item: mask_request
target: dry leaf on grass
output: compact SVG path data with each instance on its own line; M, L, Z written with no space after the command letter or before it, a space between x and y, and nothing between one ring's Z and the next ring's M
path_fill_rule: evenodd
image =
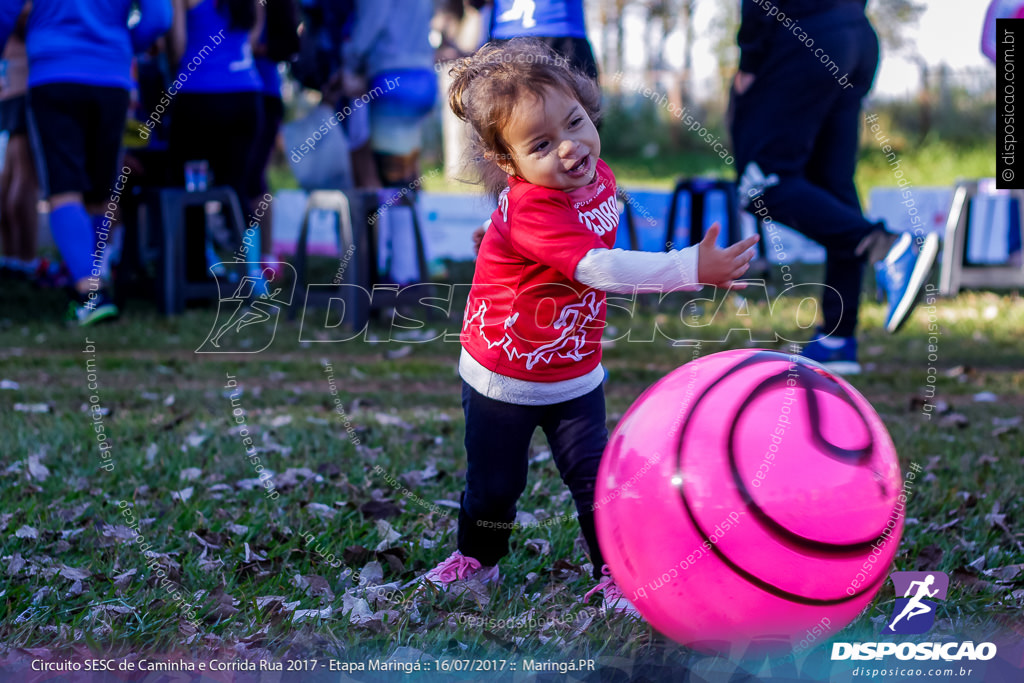
M371 500L359 506L359 509L365 518L376 520L400 516L403 510L390 501L383 501Z
M6 568L6 574L9 576L14 576L22 570L27 564L26 560L19 553L15 553L10 559Z
M191 468L186 468L179 473L179 479L183 481L194 481L198 479L202 476L202 471L200 468L190 467Z
M33 527L26 525L24 525L15 532L15 537L23 539L38 539L39 535L38 530Z
M187 487L179 491L172 491L171 496L172 500L183 502L187 502L192 496L194 492L194 487Z
M360 586L372 586L381 584L383 581L383 569L381 564L376 559L369 562L360 570L358 582Z
M258 562L267 561L266 557L252 550L249 543L245 541L244 546L244 562Z
M114 577L113 581L116 588L122 588L126 587L132 583L133 579L138 573L137 569L133 568Z
M96 605L91 608L90 613L93 617L99 614L124 615L133 613L136 611L134 607L122 604L104 604L102 605Z
M330 607L326 607L322 609L314 609L296 610L293 615L292 619L293 623L298 624L308 620L320 618L328 618L333 615L334 609Z
M414 430L413 426L399 417L385 413L379 412L374 414L374 418L380 425L398 427L404 430L409 431Z
M962 414L954 412L944 416L937 422L939 427L964 429L969 426L970 422L966 416Z
M103 524L101 531L101 536L108 538L112 538L118 541L130 541L134 539L136 534L132 529L124 525L111 525Z
M374 548L378 551L383 551L391 546L402 537L400 533L391 526L387 520L379 519L375 521L376 530L383 540Z
M50 473L49 469L40 462L40 455L30 455L28 458L28 462L27 466L29 477L37 481L42 482L46 480Z
M331 520L336 516L337 512L330 506L321 503L317 503L308 503L305 508L306 511L315 516L324 519Z
M63 565L59 570L59 575L68 580L85 580L93 575L87 570Z
M986 575L990 576L1000 582L1012 582L1021 577L1022 572L1024 572L1024 564L1015 564L1001 567L993 568L984 572Z
M197 448L203 444L207 439L209 435L202 435L194 432L185 436L184 441L185 442L181 448L182 452L186 452L186 446L193 448Z
M342 616L348 616L351 624L358 625L366 624L373 619L373 614L366 600L362 598L358 598L346 591L342 596Z
M329 600L333 600L334 594L327 580L320 576L316 575L303 575L297 574L292 577L291 583L299 589L303 591L308 595L314 597L324 596Z
M14 408L15 412L38 413L46 413L50 412L51 408L48 404L42 403L33 404L15 403Z
M539 556L544 556L549 554L551 549L551 545L549 541L545 539L535 538L537 539L529 539L525 542L525 546L530 552Z
M210 598L213 602L210 611L211 615L219 619L227 619L233 616L239 612L237 608L239 601L219 587L210 594Z

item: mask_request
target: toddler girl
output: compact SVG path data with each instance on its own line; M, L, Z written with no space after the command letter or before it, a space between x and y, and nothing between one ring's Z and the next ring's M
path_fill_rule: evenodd
M716 248L717 224L699 245L663 254L613 249L618 221L615 176L600 158L601 142L595 124L599 116L599 92L594 82L572 70L544 44L532 39L516 39L500 45L488 44L454 68L449 100L455 115L471 124L476 162L488 189L498 196L498 206L481 244L463 324L460 370L466 426L467 471L459 518L457 551L421 578L438 587L473 577L487 582L499 579L498 562L507 552L518 499L526 487L529 444L537 426L545 430L554 462L574 498L580 526L607 606L618 611L635 611L615 585L603 561L595 531L593 500L598 466L607 441L600 340L605 323L605 292L620 292L695 289L700 283L726 287L747 270L756 236L724 249Z

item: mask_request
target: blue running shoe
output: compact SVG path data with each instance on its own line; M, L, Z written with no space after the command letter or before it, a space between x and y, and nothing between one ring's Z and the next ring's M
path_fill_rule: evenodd
M861 373L861 367L857 359L857 337L831 337L823 335L819 330L818 334L806 345L800 355L817 362L830 371L839 375L856 375Z
M900 329L909 316L916 304L922 289L935 263L939 248L939 236L933 233L928 235L923 241L919 250L915 252L912 245L913 239L909 233L903 233L885 258L875 265L877 282L885 292L889 307L885 325L887 332L894 333Z

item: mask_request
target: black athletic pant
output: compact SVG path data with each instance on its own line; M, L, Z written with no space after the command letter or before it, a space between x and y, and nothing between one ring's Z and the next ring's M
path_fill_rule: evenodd
M860 132L861 102L872 86L879 59L879 42L861 7L854 2L817 14L798 22L809 38L803 42L780 22L772 23L771 52L757 69L754 83L743 95L733 96L732 134L738 173L743 176L749 162L756 162L766 177L777 173L779 182L764 191L763 200L772 221L790 226L826 248L825 289L822 302L825 330L841 337L855 334L863 276L864 259L853 254L860 240L880 225L869 222L863 215L854 182Z

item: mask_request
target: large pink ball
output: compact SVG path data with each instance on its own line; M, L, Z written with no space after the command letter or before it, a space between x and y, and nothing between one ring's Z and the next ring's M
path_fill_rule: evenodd
M594 502L599 543L616 582L652 626L676 641L699 649L729 652L752 647L802 649L835 635L866 607L883 584L899 544L905 500L895 447L875 410L850 384L806 358L753 349L719 352L681 366L648 389L630 408L612 435L600 466Z

